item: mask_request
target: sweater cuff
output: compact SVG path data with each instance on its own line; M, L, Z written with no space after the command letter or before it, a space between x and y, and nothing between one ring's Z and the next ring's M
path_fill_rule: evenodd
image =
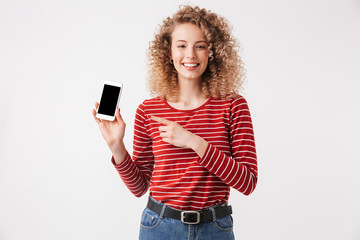
M129 154L127 152L126 155L123 161L118 164L116 164L114 157L115 156L112 156L111 161L115 168L119 171L121 171L124 167L125 166L129 164L129 161L133 161L132 160Z
M223 171L225 167L224 164L221 164L226 156L219 150L214 146L212 144L208 144L208 146L203 157L198 160L201 166L205 167L207 169L211 172L213 173L217 173L219 170Z
M201 165L204 166L211 160L213 153L214 155L214 150L215 150L213 146L209 143L208 144L208 145L202 158L198 158L200 159L198 160Z

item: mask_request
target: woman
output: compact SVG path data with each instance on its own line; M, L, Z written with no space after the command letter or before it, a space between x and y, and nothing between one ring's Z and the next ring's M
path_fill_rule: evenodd
M149 202L141 218L140 239L223 239L234 239L231 206L227 205L231 186L246 195L254 191L257 181L257 161L252 124L247 102L237 92L243 82L244 74L242 62L238 55L236 40L231 36L230 29L225 19L207 10L196 7L184 6L170 18L165 19L150 46L148 54L151 93L156 97L144 101L137 109L135 119L133 157L129 155L123 144L125 125L118 108L116 115L116 120L112 122L97 119L93 110L94 117L113 155L112 162L130 191L137 197L144 195L149 188Z

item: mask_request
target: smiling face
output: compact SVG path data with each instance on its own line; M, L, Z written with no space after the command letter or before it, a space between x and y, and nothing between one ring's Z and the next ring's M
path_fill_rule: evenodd
M193 24L189 23L186 23L177 25L172 33L171 50L171 54L170 58L173 59L174 66L178 73L178 77L179 81L186 80L200 81L202 75L206 69L208 63L209 51L207 42L205 37L203 33L200 28Z

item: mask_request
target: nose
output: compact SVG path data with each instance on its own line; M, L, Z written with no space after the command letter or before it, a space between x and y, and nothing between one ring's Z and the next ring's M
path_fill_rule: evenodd
M189 48L188 49L187 56L190 60L191 59L195 58L196 54L195 53L195 48L193 47Z

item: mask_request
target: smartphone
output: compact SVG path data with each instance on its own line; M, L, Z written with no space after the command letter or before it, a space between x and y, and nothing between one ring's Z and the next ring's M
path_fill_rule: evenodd
M115 119L115 115L117 107L119 103L120 98L123 86L123 84L118 82L109 81L105 81L104 84L102 93L99 105L96 116L97 118L112 121Z

